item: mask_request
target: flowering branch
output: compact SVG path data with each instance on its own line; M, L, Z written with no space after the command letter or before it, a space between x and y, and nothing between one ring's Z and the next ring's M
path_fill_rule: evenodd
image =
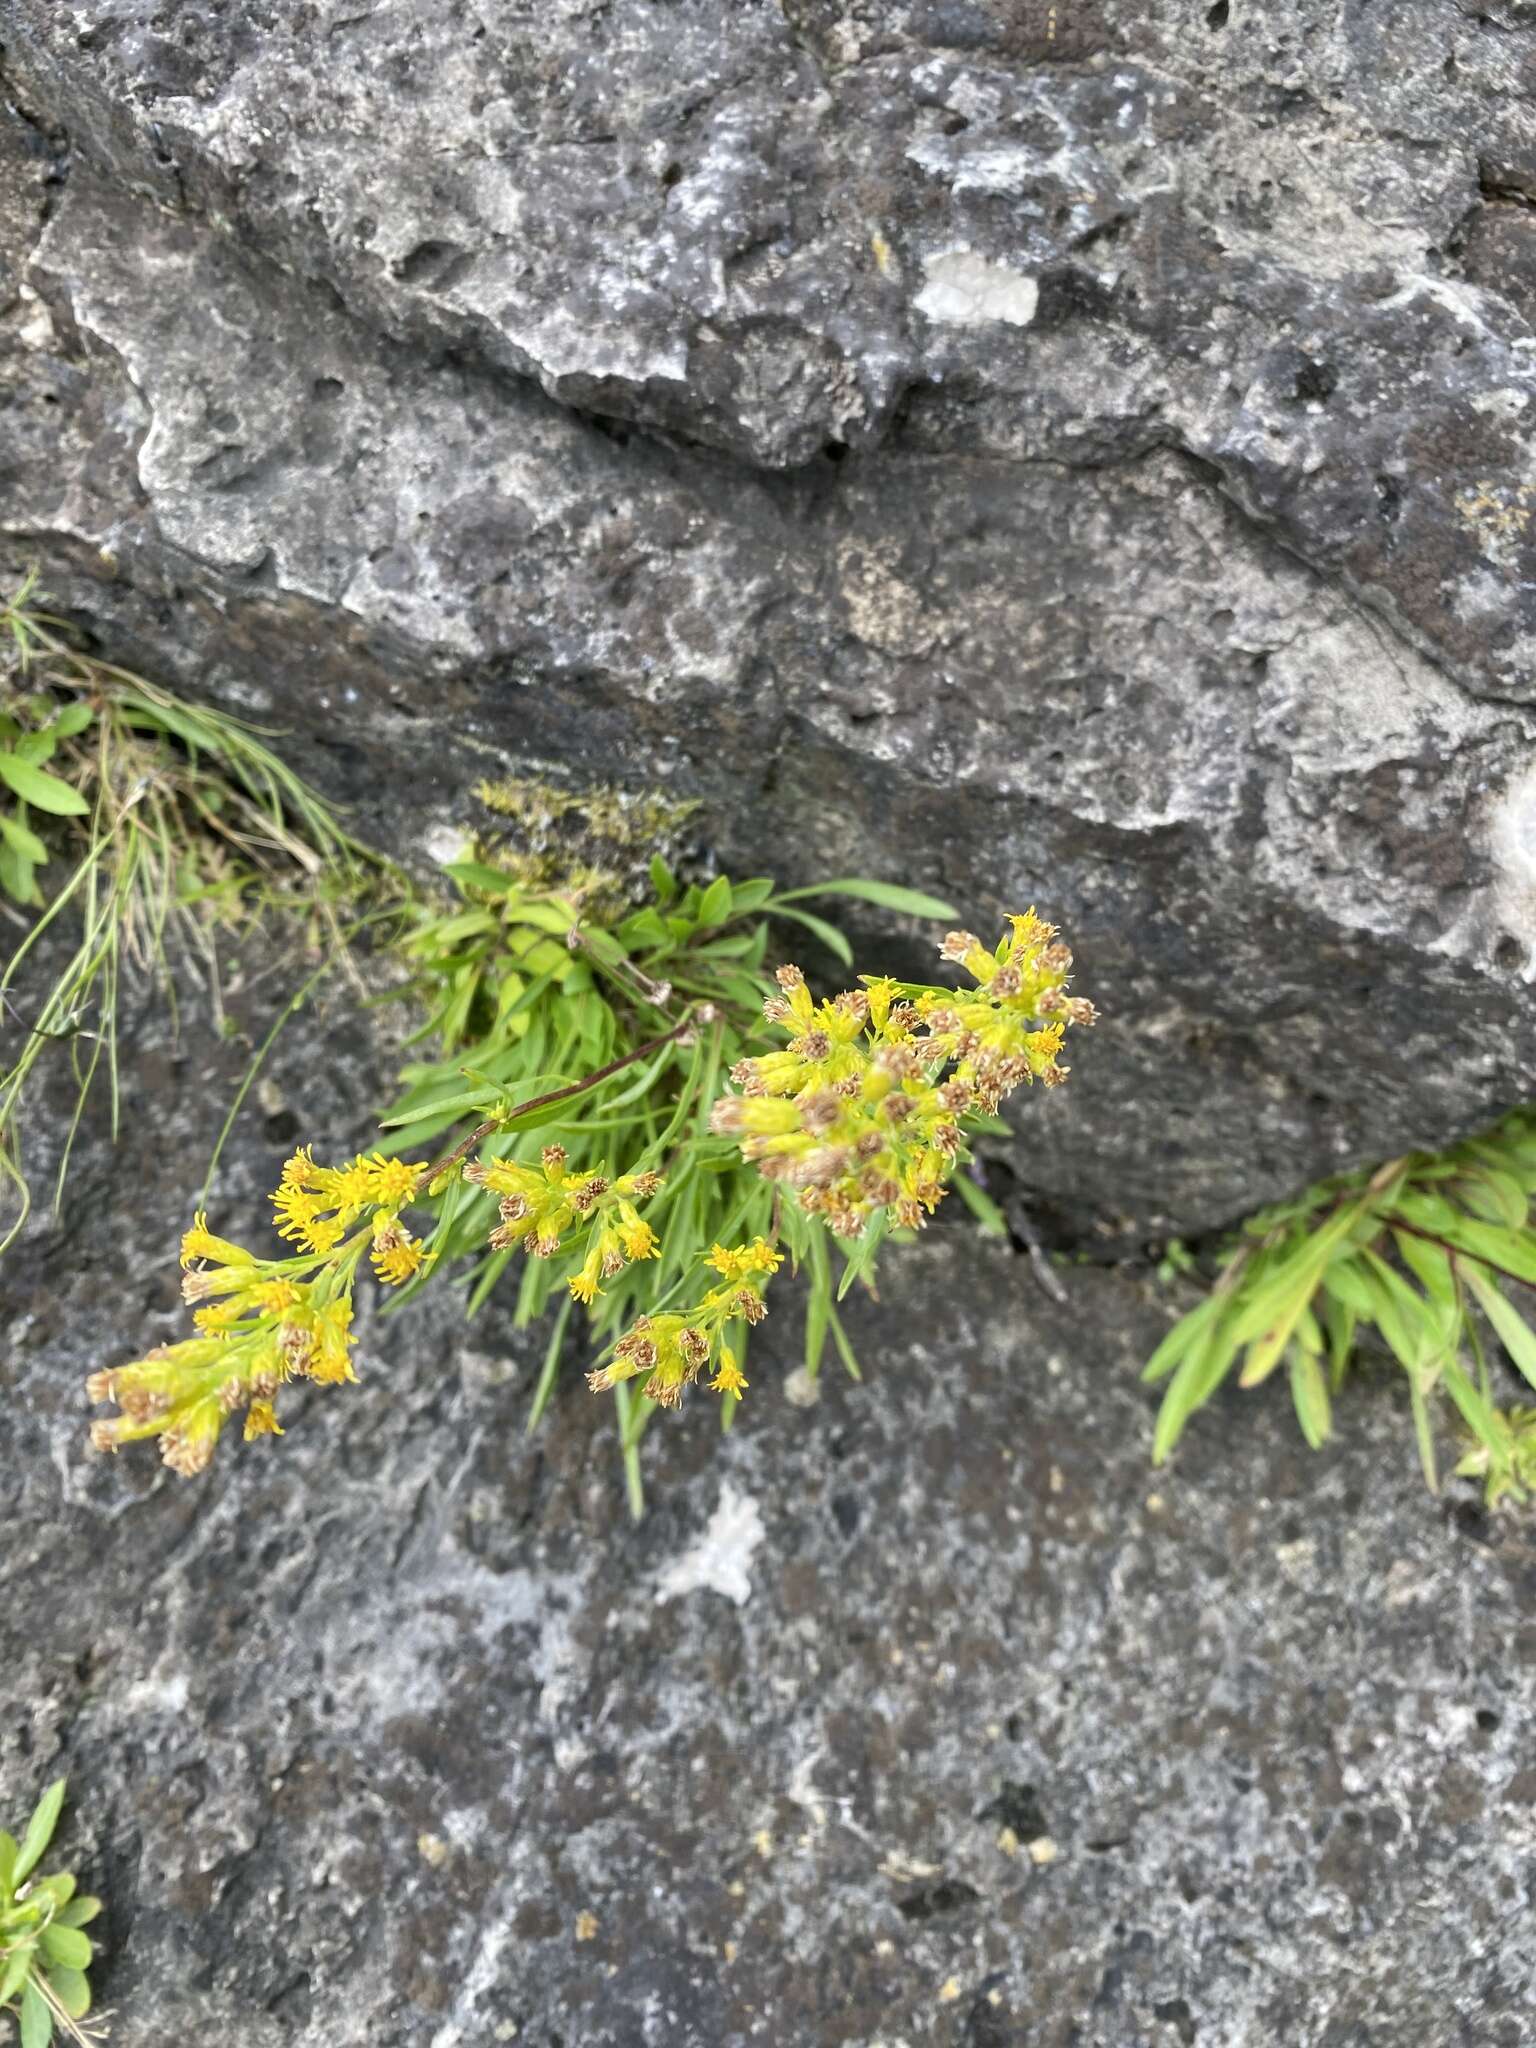
M473 1209L450 1199L425 1241L410 1233L401 1212L448 1187L446 1178L463 1162L463 1183L498 1200L498 1219L482 1241L495 1253L577 1258L564 1277L572 1299L590 1308L608 1281L661 1255L661 1239L637 1207L661 1195L663 1174L645 1166L686 1129L707 1144L701 1111L714 1092L725 1022L719 1003L695 1002L672 1025L582 1078L490 1115L430 1165L363 1155L340 1167L317 1166L307 1146L292 1155L273 1198L279 1233L297 1252L265 1259L209 1232L201 1213L182 1240L183 1294L194 1307L197 1336L90 1379L91 1398L118 1403L119 1414L92 1425L100 1449L153 1435L172 1469L193 1474L210 1463L224 1421L244 1410L244 1435L281 1434L274 1397L294 1377L329 1385L356 1379L351 1357L354 1285L366 1255L380 1284L397 1288L432 1269ZM707 1264L717 1281L688 1309L669 1309L675 1290L661 1284L589 1380L597 1391L641 1377L646 1401L670 1409L701 1379L731 1402L748 1386L741 1365L746 1332L766 1314L762 1294L783 1260L777 1237L828 1287L825 1233L859 1241L849 1268L863 1273L888 1227L919 1228L943 1198L966 1151L965 1131L1022 1083L1065 1081L1059 1057L1067 1027L1094 1023L1094 1005L1065 993L1072 955L1034 911L1013 918L995 950L965 932L951 932L940 949L975 985L960 991L863 976L862 986L818 1004L797 967L781 967L763 1012L788 1035L788 1047L735 1061L729 1075L740 1091L714 1100L707 1129L731 1139L772 1189L772 1242L741 1221L746 1243L710 1245L697 1220L695 1156L676 1168L681 1229L700 1238L667 1249L681 1275ZM605 1164L573 1167L563 1144L545 1144L536 1163L474 1151L486 1140L692 1038L701 1025L712 1027L707 1057L698 1055L663 1133L654 1127L636 1168L613 1177ZM641 1121L592 1118L594 1133ZM653 1007L672 990L647 980ZM828 1294L825 1319L838 1330Z

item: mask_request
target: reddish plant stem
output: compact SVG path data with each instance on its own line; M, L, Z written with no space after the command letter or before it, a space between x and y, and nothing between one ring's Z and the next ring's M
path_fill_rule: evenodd
M470 1132L453 1150L421 1170L421 1179L426 1186L460 1161L474 1146L499 1129L513 1116L524 1114L585 1092L595 1085L680 1039L698 1022L713 1021L714 1006L706 1003L691 1013L685 1014L672 1029L624 1054L577 1082L518 1104L504 1115L487 1119Z

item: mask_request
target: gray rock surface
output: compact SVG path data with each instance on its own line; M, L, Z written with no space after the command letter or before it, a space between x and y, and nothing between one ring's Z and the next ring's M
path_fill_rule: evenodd
M241 1049L141 1019L127 1066L123 1147L88 1129L59 1232L40 1223L4 1270L7 1528L0 1552L0 1811L9 1819L60 1769L73 1795L61 1846L108 1901L99 1988L121 2048L220 2038L247 2048L1100 2048L1520 2048L1535 1990L1532 1534L1517 1518L1486 1520L1463 1485L1438 1503L1423 1492L1396 1386L1366 1377L1327 1456L1304 1453L1279 1396L1231 1396L1200 1422L1169 1473L1146 1469L1151 1403L1133 1377L1169 1306L1129 1276L1078 1267L1057 1309L1018 1259L943 1225L886 1266L883 1302L854 1310L865 1384L830 1379L811 1410L783 1399L793 1314L770 1315L748 1404L724 1445L703 1401L647 1438L650 1518L628 1525L605 1409L572 1377L536 1437L521 1427L539 1350L490 1312L466 1328L449 1294L367 1327L361 1384L294 1408L283 1442L230 1447L201 1482L176 1482L146 1454L90 1455L80 1379L137 1333L179 1329L173 1247L206 1158L208 1101L229 1089ZM280 1040L271 1078L341 1139L364 1140L382 1055L322 1015ZM213 1212L219 1225L254 1230L296 1120L269 1092L269 1123L243 1122ZM235 1014L260 1019L256 985L233 994Z
M978 926L1033 898L1068 926L1107 1026L1078 1057L1084 1085L1027 1105L1009 1163L1020 1193L1068 1239L1111 1244L1210 1225L1334 1166L1470 1129L1536 1085L1536 783L1532 780L1535 44L1527 5L1259 8L766 0L477 7L446 0L171 8L147 0L4 0L4 355L0 535L120 657L292 727L315 772L396 849L471 811L466 789L492 756L703 795L720 860L793 878L860 869L945 891Z

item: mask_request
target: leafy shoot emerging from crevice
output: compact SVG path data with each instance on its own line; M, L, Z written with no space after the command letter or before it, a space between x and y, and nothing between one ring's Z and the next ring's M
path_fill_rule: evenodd
M66 1779L58 1778L45 1790L20 1840L0 1830L0 2008L16 2018L22 2048L48 2048L56 2030L77 2045L101 2041L108 2030L100 2019L85 2026L92 2002L87 1976L95 1946L83 1930L101 1910L101 1901L78 1893L74 1876L66 1873L34 1874L52 1839L64 1802Z
M1456 1471L1484 1479L1488 1501L1525 1500L1536 1488L1536 1406L1500 1406L1501 1358L1536 1388L1536 1335L1517 1303L1536 1282L1536 1240L1529 1227L1530 1202L1536 1191L1536 1110L1515 1112L1490 1132L1438 1154L1418 1153L1319 1183L1294 1200L1260 1210L1232 1243L1211 1293L1168 1333L1142 1374L1149 1383L1167 1382L1154 1437L1154 1462L1166 1460L1192 1417L1236 1370L1241 1387L1253 1388L1283 1370L1302 1433L1315 1449L1331 1437L1335 1402L1351 1371L1362 1335L1379 1339L1403 1373L1421 1465L1430 1488L1438 1487L1435 1416L1449 1412L1467 1444Z
M347 836L329 805L266 746L263 732L223 713L183 702L152 683L78 648L65 622L41 608L33 576L0 605L0 910L23 934L0 975L0 1171L14 1198L0 1233L0 1252L15 1238L32 1206L21 1141L22 1112L40 1060L67 1051L75 1085L75 1108L57 1172L62 1190L76 1128L94 1084L106 1079L115 1133L118 1116L117 1042L126 977L156 978L174 1015L179 978L201 988L217 1022L222 1018L220 943L278 914L296 922L322 973L346 960L348 941L397 889L392 871ZM57 925L68 934L63 961L41 972L39 943Z

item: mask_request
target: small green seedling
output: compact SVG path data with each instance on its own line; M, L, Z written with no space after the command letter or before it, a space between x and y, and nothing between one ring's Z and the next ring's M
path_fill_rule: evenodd
M85 2043L105 2037L103 2028L84 2029L80 2024L90 2010L91 1996L87 1976L95 1945L82 1930L101 1911L100 1899L77 1894L75 1876L61 1872L39 1877L33 1875L53 1836L64 1801L66 1781L62 1776L50 1784L35 1808L20 1843L10 1834L0 1830L0 2009L17 2020L21 2048L48 2048L57 2028L70 2042Z

